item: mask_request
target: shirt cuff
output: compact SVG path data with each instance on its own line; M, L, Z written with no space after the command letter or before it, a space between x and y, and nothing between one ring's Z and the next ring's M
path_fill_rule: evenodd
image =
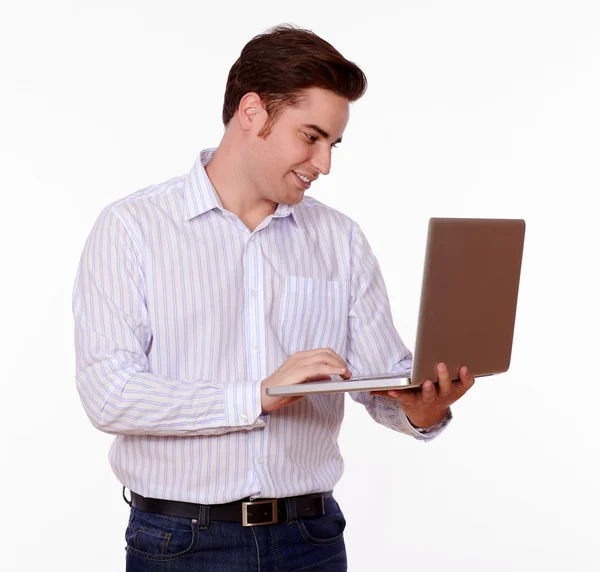
M444 418L437 423L428 427L422 428L415 427L407 416L406 418L410 428L415 434L414 436L421 440L424 440L428 441L433 439L439 435L446 427L452 419L453 417L451 409L449 408Z
M230 427L245 427L249 430L258 427L265 427L268 416L262 414L262 402L261 398L262 384L262 380L251 380L249 381L235 382L227 383L224 388L224 405L226 425Z

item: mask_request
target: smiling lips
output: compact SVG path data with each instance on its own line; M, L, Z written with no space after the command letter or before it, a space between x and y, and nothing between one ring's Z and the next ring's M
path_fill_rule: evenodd
M311 178L304 175L302 175L296 172L294 172L295 175L300 184L304 190L308 189L310 186L312 181Z

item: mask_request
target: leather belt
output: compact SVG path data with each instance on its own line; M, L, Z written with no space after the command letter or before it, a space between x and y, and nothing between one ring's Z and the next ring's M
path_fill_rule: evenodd
M252 501L246 499L225 504L205 505L184 502L150 498L146 498L131 491L131 503L134 507L147 512L185 518L198 519L202 509L208 508L210 520L219 521L238 522L245 526L255 526L273 524L286 519L288 515L287 506L288 502L294 503L297 518L320 516L325 515L324 504L325 499L331 496L333 491L308 495L278 499L263 499Z

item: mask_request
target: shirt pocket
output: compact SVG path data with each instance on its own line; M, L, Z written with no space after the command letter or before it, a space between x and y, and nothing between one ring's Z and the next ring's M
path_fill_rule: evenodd
M288 276L285 281L280 307L280 327L282 344L289 356L299 351L330 347L341 356L344 352L346 341L348 302L348 287L345 281L332 281L296 276Z

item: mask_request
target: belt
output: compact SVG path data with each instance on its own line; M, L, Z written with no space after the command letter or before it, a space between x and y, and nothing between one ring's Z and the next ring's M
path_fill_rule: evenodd
M287 518L288 514L287 507L288 502L293 503L297 518L320 516L325 515L324 504L325 499L332 496L333 491L288 498L259 500L251 501L247 499L224 504L207 505L150 498L146 498L131 491L131 505L143 511L184 518L198 519L201 512L208 510L210 520L218 521L239 522L244 526L254 526L274 524Z

